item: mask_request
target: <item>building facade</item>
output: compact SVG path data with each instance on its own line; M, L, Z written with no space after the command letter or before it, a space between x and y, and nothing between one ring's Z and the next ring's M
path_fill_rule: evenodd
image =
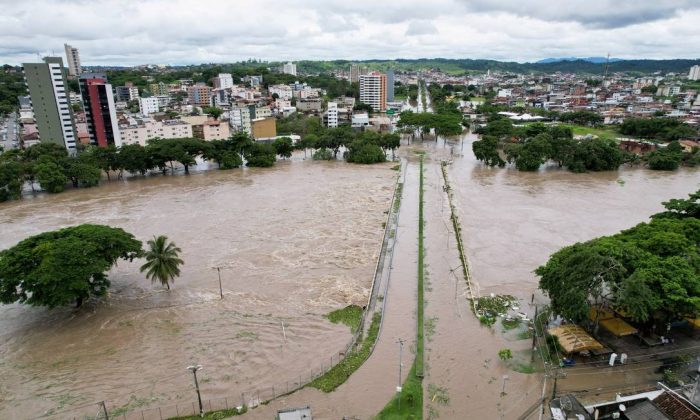
M193 137L207 141L216 140L224 140L230 138L230 132L228 123L223 121L215 120L208 120L204 122L205 123L192 125L192 131Z
M251 134L254 139L267 139L276 137L276 119L273 117L268 117L266 118L259 118L251 120Z
M65 147L70 152L75 152L77 139L74 117L68 100L67 89L67 82L61 57L45 57L43 63L27 63L23 64L25 79L28 89L40 141L55 143Z
M700 65L696 65L691 67L689 72L688 79L691 80L700 80Z
M386 73L386 92L387 90L386 98L387 96L387 101L390 102L394 101L394 74L393 70L389 69Z
M159 103L157 97L149 97L145 98L140 98L139 101L140 111L141 115L146 116L154 113L159 112Z
M211 87L207 86L204 84L195 84L197 85L187 87L188 97L188 102L192 105L203 107L209 107L211 103Z
M231 88L234 86L232 74L228 73L220 73L214 80L214 87L217 89L224 89Z
M119 127L120 135L123 144L139 144L145 147L149 140L157 138L165 139L184 138L189 138L193 137L192 125L179 120L168 120L160 122L148 119L143 121L139 121L135 124L129 125L123 125Z
M80 87L84 108L90 144L102 147L114 146L118 147L121 146L121 140L111 84L107 83L107 79L104 74L90 73L80 75Z
M333 102L328 102L328 108L326 114L326 121L327 127L332 128L338 127L338 108L337 103Z
M116 87L116 92L117 100L126 102L138 99L139 95L138 87L134 86L130 83L124 86L120 86Z
M375 112L382 112L386 110L387 94L386 88L387 82L386 77L384 74L377 72L373 72L366 75L359 75L360 95L360 101L371 106Z
M288 62L282 66L282 73L296 76L297 74L296 64L292 63L293 62Z
M350 67L350 81L351 83L355 83L359 82L359 78L360 72L359 65L355 64L351 64Z
M65 43L64 45L69 72L69 75L73 77L79 76L82 72L81 62L80 61L79 50Z

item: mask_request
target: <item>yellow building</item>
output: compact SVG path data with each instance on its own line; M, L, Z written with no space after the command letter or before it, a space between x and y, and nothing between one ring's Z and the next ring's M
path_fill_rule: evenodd
M277 136L276 129L276 118L272 117L265 118L257 118L251 121L251 126L252 136L255 140L266 138L273 138Z

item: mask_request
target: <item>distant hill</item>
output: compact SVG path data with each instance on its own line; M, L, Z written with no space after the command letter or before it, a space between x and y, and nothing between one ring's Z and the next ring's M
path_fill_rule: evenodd
M604 63L607 61L607 57L562 57L560 58L547 58L537 61L536 64L545 64L564 61L575 61L579 60L588 62L593 63ZM616 58L610 58L609 61L610 62L624 61L622 59Z
M477 59L447 59L443 58L425 59L364 60L357 61L343 60L321 61L297 61L297 67L300 72L309 73L325 72L340 68L349 69L350 63L357 63L370 69L383 71L389 68L402 71L410 71L436 69L455 75L474 73L482 73L488 70L526 74L533 73L553 73L558 72L588 74L603 74L605 66L605 58L597 57L592 57L587 60L583 59L564 60L536 63L524 63ZM633 60L611 59L608 72L623 72L633 74L649 74L657 72L666 73L687 73L691 66L700 64L700 59L644 60Z

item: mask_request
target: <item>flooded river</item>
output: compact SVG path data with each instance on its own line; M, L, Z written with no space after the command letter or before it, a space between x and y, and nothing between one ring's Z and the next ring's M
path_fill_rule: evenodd
M344 348L351 337L347 327L330 323L322 315L349 304L366 302L396 173L388 169L393 165L357 166L339 162L296 161L280 161L275 168L207 172L185 176L167 176L108 183L98 188L68 191L57 195L45 195L0 205L0 250L11 246L26 237L47 230L83 223L96 223L122 227L144 241L157 234L165 234L182 248L185 264L170 293L147 280L137 271L142 261L121 262L110 274L112 285L108 299L87 302L80 310L61 308L52 310L15 305L0 305L0 365L4 375L0 385L0 418L28 418L52 413L61 418L75 414L95 415L97 401L106 400L110 407L148 407L193 400L194 394L187 366L196 362L204 366L199 378L207 398L234 396L252 389L291 380ZM225 299L220 300L216 266L220 267Z

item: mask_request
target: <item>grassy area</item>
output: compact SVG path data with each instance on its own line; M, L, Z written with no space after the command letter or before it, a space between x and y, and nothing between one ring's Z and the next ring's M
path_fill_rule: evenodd
M564 124L560 125L564 127L568 127L572 129L574 135L582 135L584 136L589 134L597 136L601 138L615 139L621 135L614 127L610 126L592 127L576 125Z
M357 305L350 305L345 308L333 311L326 315L329 320L334 323L343 323L349 327L354 334L358 329L362 320L362 308Z
M470 101L475 102L480 102L482 103L486 101L486 98L484 97L480 97L476 96L478 97L472 97L470 100Z
M423 397L422 378L416 376L416 367L415 362L409 373L407 378L402 387L402 392L394 397L375 418L379 420L410 419L422 419L423 411L422 407ZM400 398L400 410L399 407L399 396Z
M203 418L198 415L187 416L173 417L169 418L168 420L195 420L202 419L214 420L223 419L235 416L241 415L247 412L247 408L244 406L240 412L235 408L228 409L209 412L205 414Z
M340 362L323 375L311 382L309 386L316 388L324 392L330 392L334 390L348 379L368 358L378 334L381 317L381 313L375 313L365 339L358 340L357 346Z

